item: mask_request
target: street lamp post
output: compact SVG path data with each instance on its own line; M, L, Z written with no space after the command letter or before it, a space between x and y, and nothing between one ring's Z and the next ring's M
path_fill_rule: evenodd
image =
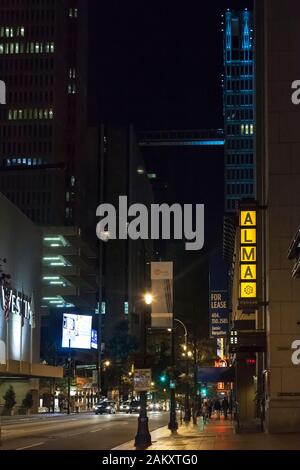
M142 391L139 393L140 397L140 411L138 421L138 426L137 433L135 437L135 447L138 449L144 449L150 446L152 443L148 425L147 408L147 391ZM145 308L143 308L140 315L140 349L142 360L143 365L144 369L146 365L146 352L147 348L146 339L146 312ZM151 294L145 294L144 298L146 305L151 305L152 301L152 297Z
M181 324L181 325L184 329L184 348L186 359L185 364L186 384L185 391L184 412L185 412L184 417L184 421L186 422L190 422L191 417L191 413L189 397L189 381L188 383L189 377L189 368L188 341L188 334L187 329L184 323L180 320L175 318L174 321L176 321Z
M175 335L174 320L173 318L173 322L171 334L171 378L173 382L172 387L170 382L170 420L168 425L168 429L173 433L177 433L176 432L178 428L178 425L176 417L176 405L175 396L174 379L175 357Z

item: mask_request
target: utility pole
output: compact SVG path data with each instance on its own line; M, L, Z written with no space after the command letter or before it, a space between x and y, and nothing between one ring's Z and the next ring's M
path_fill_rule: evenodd
M99 239L99 249L98 254L99 258L98 263L99 272L98 287L98 312L97 335L98 348L97 351L97 393L98 401L100 400L102 388L101 386L102 364L102 352L101 348L102 340L102 313L103 291L102 287L103 285L103 264L104 250L103 241ZM102 204L104 200L104 182L105 160L105 135L104 126L102 123L100 130L99 140L100 139L99 145L100 151L98 169L98 190L99 204Z
M171 378L173 382L172 387L170 385L170 420L168 425L168 429L173 433L176 433L178 428L178 424L176 418L176 406L174 382L175 376L175 337L174 318L173 321L171 335L171 375L170 380Z
M70 412L70 402L71 392L70 394L71 388L71 374L72 370L71 357L71 340L69 337L69 347L68 366L68 383L67 390L68 395L67 404L67 413L69 416Z

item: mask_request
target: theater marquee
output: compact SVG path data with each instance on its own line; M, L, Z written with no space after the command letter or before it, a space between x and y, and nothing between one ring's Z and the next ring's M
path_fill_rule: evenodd
M252 309L257 307L257 224L256 226L257 216L256 209L252 208L246 209L243 207L240 211L240 271L239 294L239 304L240 308Z

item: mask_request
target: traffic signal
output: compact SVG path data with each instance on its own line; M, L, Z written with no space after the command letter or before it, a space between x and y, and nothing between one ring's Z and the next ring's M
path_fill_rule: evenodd
M207 388L204 384L202 387L201 385L201 391L200 389L201 393L201 395L204 399L205 398L207 397Z
M166 383L167 378L165 374L161 374L160 378L160 382L162 383Z

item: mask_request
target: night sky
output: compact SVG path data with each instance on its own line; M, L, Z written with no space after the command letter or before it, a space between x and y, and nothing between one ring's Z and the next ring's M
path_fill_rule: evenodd
M221 16L227 8L240 9L251 6L251 2L218 0L207 2L198 1L172 2L165 0L159 2L110 0L106 2L90 0L91 9L90 36L90 106L92 123L102 120L122 124L132 122L136 130L171 129L212 129L223 128L222 96L221 80L223 55L223 38L221 30ZM210 256L217 250L221 250L222 240L224 201L224 161L222 148L199 151L179 148L144 152L148 171L157 173L157 183L164 191L155 191L156 202L201 203L205 203L205 248L198 252L186 252L183 248L183 243L167 243L164 259L172 259L174 263L174 304L175 314L189 322L204 336L208 336L208 269Z
M221 93L222 49L221 14L228 8L238 8L251 7L252 1L213 0L209 2L190 0L183 2L160 1L112 0L105 2L97 0L89 0L90 8L90 26L89 30L90 50L90 113L92 122L101 119L121 123L132 122L137 129L193 129L222 128L222 97Z

